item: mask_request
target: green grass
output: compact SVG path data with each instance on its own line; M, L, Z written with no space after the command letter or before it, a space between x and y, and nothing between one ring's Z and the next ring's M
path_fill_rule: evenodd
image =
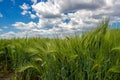
M10 40L5 39L1 39L0 42L0 76L1 78L2 74L11 73L13 74L10 78L9 80L120 80L120 30L118 29L111 29L113 30L108 29L108 21L105 21L100 24L95 30L82 34L82 36L76 35L71 37L67 37L63 39L57 38L52 39L48 38L26 38L18 39L20 38L14 39L8 39Z

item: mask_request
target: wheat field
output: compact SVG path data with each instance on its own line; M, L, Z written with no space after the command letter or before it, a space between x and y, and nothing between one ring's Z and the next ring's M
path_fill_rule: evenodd
M77 35L77 34L73 36L67 37L63 39L59 38L41 38L37 37L31 38L23 38L5 39L1 39L0 42L0 79L3 80L120 80L120 29L109 29L108 25L110 21L106 21L99 24L97 28L91 31L83 33L81 36ZM7 76L6 78L4 77Z

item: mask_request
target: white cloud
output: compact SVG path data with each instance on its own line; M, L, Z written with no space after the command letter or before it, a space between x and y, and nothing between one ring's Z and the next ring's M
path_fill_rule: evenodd
M22 3L24 4L19 7L23 10L21 13L23 15L25 15L29 13L29 11L27 11L31 8L30 7L28 4L24 3Z
M58 30L62 31L60 32L70 30L72 31L72 29L77 30L77 29L89 26L93 26L93 24L96 24L99 20L100 19L96 19L92 18L92 17L94 13L94 12L98 10L98 12L100 8L104 8L102 7L107 3L104 1L94 1L94 2L91 0L86 1L80 0L74 0L76 1L70 0L48 0L48 2L40 2L36 4L32 5L33 10L36 12L37 17L39 17L40 18L38 24L38 28L48 30L52 30L54 28L56 30L60 29ZM68 23L62 22L66 19L70 19L70 21ZM66 13L67 11L67 15L64 15L64 13ZM97 14L99 14L103 13L101 12L99 13ZM68 13L68 12L72 12L73 13ZM67 30L66 29L67 27ZM63 30L60 30L61 29Z
M4 39L8 38L6 39L11 38L15 37L15 32L11 31L8 32L0 35L0 38L6 38Z
M93 0L95 1L91 0L86 0L88 1L84 0L73 0L75 1L71 0L67 0L63 1L63 0L61 1L63 2L59 1L60 8L61 6L60 11L63 12L69 12L83 9L90 10L94 10L99 8L103 6L104 6L105 3L104 0L99 1L101 0ZM56 0L56 1L57 1L58 0Z
M0 13L0 18L3 17L2 13Z
M14 24L11 25L17 28L17 29L24 30L30 30L36 28L37 24L36 26L36 23L32 22L26 23L21 22L17 22Z
M85 1L83 0L48 0L48 2L40 2L32 6L32 7L36 12L44 17L54 16L58 16L60 13L69 12L75 11L83 9L90 10L94 10L104 6L105 5L105 1L95 0L96 1L90 0Z
M56 25L61 23L61 19L57 18L58 19L54 18L56 19L52 18L54 19L41 18L40 20L39 18L38 27L39 28L40 28L48 29L58 26Z
M37 16L30 11L27 13L29 14L31 19L35 19Z
M66 31L66 27L68 30L68 31L77 30L87 28L94 27L104 16L108 16L109 17L117 20L120 19L120 18L115 18L115 16L116 16L120 17L119 15L120 13L119 9L120 5L119 6L120 2L119 0L86 0L88 1L82 0L48 0L48 2L39 2L31 6L36 13L38 18L39 17L40 18L38 23L38 27L47 30L52 30L53 28L57 30L58 29L60 30L61 28ZM67 23L61 22L66 19L67 19L71 20ZM65 16L64 13L67 13Z
M33 12L28 10L31 8L30 5L29 5L25 3L22 3L24 4L19 7L23 10L21 13L23 15L29 15L31 19L35 19L36 17L36 15L31 13ZM37 0L33 0L31 1L35 3L36 1Z
M30 14L30 17L33 19L37 18L36 17L36 15L32 14Z
M28 13L28 11L24 10L20 13L23 15L29 14Z
M32 7L38 14L43 16L46 17L55 16L59 15L60 11L59 13L59 5L55 4L53 6L53 3L49 1L45 3L43 2L37 3L37 4L32 6Z
M26 10L30 9L30 6L28 5L29 4L23 3L24 4L20 6L21 9Z

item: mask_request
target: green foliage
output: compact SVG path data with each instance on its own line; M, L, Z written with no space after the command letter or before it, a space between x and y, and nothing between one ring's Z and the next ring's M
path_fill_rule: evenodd
M120 35L120 30L116 29L112 30L108 29L108 20L105 20L107 21L101 23L95 30L88 32L85 33L81 36L76 35L71 37L67 37L63 39L57 38L52 39L46 38L32 38L14 39L8 40L4 39L0 40L0 75L2 72L7 73L5 72L10 72L14 73L14 76L10 79L13 80L119 80L120 78L120 38L119 33Z

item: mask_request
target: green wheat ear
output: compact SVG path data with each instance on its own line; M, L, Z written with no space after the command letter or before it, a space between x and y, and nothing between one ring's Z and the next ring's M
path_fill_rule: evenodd
M111 51L120 50L120 47L115 47L114 49L113 47Z
M112 66L108 71L108 72L119 73L120 73L120 65L115 65L117 66Z

